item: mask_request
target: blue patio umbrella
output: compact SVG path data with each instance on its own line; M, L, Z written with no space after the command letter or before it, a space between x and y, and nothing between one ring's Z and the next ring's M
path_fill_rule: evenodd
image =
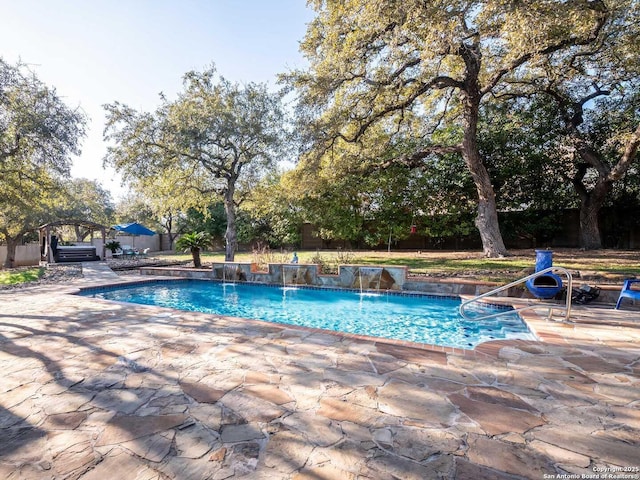
M139 235L143 235L150 236L155 235L155 232L136 222L131 223L121 224L112 226L111 229L134 236Z
M112 226L111 228L118 231L132 235L145 235L150 236L155 235L155 232L136 222L132 223L122 224Z

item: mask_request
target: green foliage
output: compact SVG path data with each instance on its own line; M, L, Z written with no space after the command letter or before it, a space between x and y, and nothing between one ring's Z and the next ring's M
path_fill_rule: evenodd
M466 237L476 232L473 220L473 214L470 212L463 212L457 211L456 213L444 214L436 214L422 219L422 224L418 226L418 231L434 238L461 237Z
M357 168L342 156L326 155L319 163L312 166L306 161L301 162L296 170L283 175L278 188L268 189L269 194L278 191L295 216L311 223L316 227L321 238L328 240L349 240L354 247L375 246L388 243L390 235L392 242L409 236L412 225L417 225L419 232L435 237L457 235L467 235L475 229L473 222L474 199L473 184L461 158L451 155L443 155L425 163L422 168L410 168L399 165L391 165L384 169L364 170ZM269 195L262 195L266 202Z
M70 162L69 155L79 153L79 140L84 134L85 116L79 112L68 108L52 88L47 87L31 72L22 65L12 66L0 59L0 240L7 244L8 250L5 267L13 267L15 255L15 248L24 235L55 217L55 207L61 205L63 198L61 176L68 173Z
M563 226L560 221L563 217L563 210L532 210L506 212L501 215L501 222L507 239L513 241L524 239L529 240L529 243L536 247L546 246L550 246L555 233L561 230Z
M116 223L130 223L137 222L156 229L158 225L156 214L154 213L146 196L135 191L129 191L126 195L117 202L115 218Z
M192 232L183 234L176 242L176 247L178 250L182 250L186 252L195 249L205 249L211 245L211 239L210 235L206 232Z
M219 201L207 205L204 211L194 208L189 208L184 221L186 230L195 231L203 231L209 233L214 239L223 238L227 227L225 210L223 202Z
M55 212L57 217L63 219L86 220L104 225L113 225L115 218L115 206L111 198L110 192L102 187L100 183L94 180L81 179L70 179L64 183L64 196L61 197L61 202L55 206ZM90 230L76 226L74 232L76 241L83 241L90 234Z
M548 89L525 97L515 97L501 105L487 105L484 110L486 118L481 124L481 147L494 179L500 209L508 211L516 210L549 211L570 208L581 208L580 218L597 219L602 208L623 197L630 201L634 196L638 198L637 165L638 159L637 146L640 142L640 86L627 81L624 96L615 91L593 92L596 98L583 105L583 100L571 98L580 91L550 94ZM539 236L545 228L548 234L553 233L553 221L545 222L532 218L519 225L512 223L503 226L508 236ZM582 223L583 246L600 247L599 224Z
M544 102L541 98L527 99L514 98L499 104L486 104L483 109L483 120L480 124L480 147L494 181L499 209L505 211L529 209L540 210L549 210L575 207L576 203L560 172L571 167L565 159L566 155L558 141L559 135L563 135L558 116L548 101Z
M68 174L70 163L69 155L79 154L79 140L83 137L86 118L79 110L69 109L53 88L46 86L36 76L22 64L10 65L0 58L0 170L5 184L12 180L18 181L17 174L21 173L20 178L29 177L33 167L46 168L61 174Z
M288 245L294 246L300 244L302 226L304 219L304 215L297 200L299 186L289 181L290 173L283 173L273 172L265 177L251 192L244 203L240 212L239 224L244 226L238 235L246 241L256 239L269 245L273 248Z
M362 154L349 156L355 165L367 161L384 168L392 162L419 169L437 157L454 153L462 157L474 183L478 213L476 221L487 254L492 256L505 254L497 222L497 211L491 177L479 147L478 125L482 104L502 102L511 88L547 75L550 64L567 66L582 58L607 36L602 32L610 13L602 2L511 2L507 7L502 1L484 0L465 2L407 0L403 2L388 0L364 3L354 0L342 0L334 2L313 1L317 16L309 26L302 48L310 63L308 71L297 71L285 77L299 92L301 101L298 109L299 129L317 167L321 157L358 149Z
M200 268L201 266L200 251L209 247L212 241L211 236L206 232L194 232L190 233L186 233L179 238L176 243L176 248L185 252L190 251L192 255L195 268Z
M531 68L521 72L517 81L506 85L501 94L505 98L517 97L527 116L541 120L536 127L541 134L539 138L528 138L518 151L544 151L541 146L548 141L548 161L545 176L554 175L565 183L564 191L573 190L573 203L579 206L581 243L583 248L602 248L602 242L598 219L600 210L610 202L617 185L638 160L638 148L640 144L640 52L638 48L640 4L637 0L618 0L592 3L603 15L598 29L592 33L591 40L533 63ZM542 115L531 115L533 103L539 107ZM534 161L530 179L537 169Z
M105 248L109 250L113 253L114 253L118 252L116 251L121 248L121 245L119 241L111 240L113 241L110 241L105 244Z
M117 102L107 106L107 123L105 139L116 143L108 151L105 162L123 173L128 180L166 186L164 197L172 210L185 212L191 207L203 210L216 198L224 202L227 219L226 240L228 260L232 260L236 249L237 239L235 220L237 204L241 203L243 195L256 183L281 155L285 144L284 115L281 106L281 95L268 92L266 85L251 83L242 86L217 76L213 66L203 72L188 72L184 77L184 88L175 101L170 101L161 95L161 103L154 113L138 112Z
M28 269L23 269L15 271L0 271L0 285L14 285L36 281L41 278L45 271L45 268L32 268Z
M163 230L169 235L170 248L173 248L173 242L176 236L189 229L185 224L185 208L180 197L181 193L179 190L180 186L177 180L178 170L174 168L166 168L158 175L147 175L137 178L129 178L130 194L128 195L138 209L134 211L130 205L124 205L123 214L132 217L144 215L144 218L135 220L146 225L153 225L158 230Z

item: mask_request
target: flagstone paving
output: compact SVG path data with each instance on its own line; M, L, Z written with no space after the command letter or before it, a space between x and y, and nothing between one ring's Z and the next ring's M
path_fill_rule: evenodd
M0 478L7 479L292 479L518 479L563 474L591 475L600 467L637 469L640 465L640 311L617 312L612 309L575 308L572 324L547 320L533 312L525 315L541 341L495 341L468 352L454 349L424 349L245 320L103 301L69 294L75 286L48 286L0 293ZM88 274L75 287L97 281L122 281L102 272L95 281Z

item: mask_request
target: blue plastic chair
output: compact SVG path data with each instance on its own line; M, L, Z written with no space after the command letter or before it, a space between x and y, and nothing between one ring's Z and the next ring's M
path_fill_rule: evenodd
M623 298L629 298L635 300L640 300L640 290L632 290L632 285L636 283L640 283L640 279L626 279L622 288L618 301L617 301L615 309L619 309Z

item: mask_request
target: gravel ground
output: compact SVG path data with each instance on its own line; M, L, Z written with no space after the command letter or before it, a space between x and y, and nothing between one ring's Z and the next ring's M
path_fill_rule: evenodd
M143 266L159 266L184 264L187 262L170 262L151 257L146 258L126 259L109 259L105 262L113 271L136 269Z

